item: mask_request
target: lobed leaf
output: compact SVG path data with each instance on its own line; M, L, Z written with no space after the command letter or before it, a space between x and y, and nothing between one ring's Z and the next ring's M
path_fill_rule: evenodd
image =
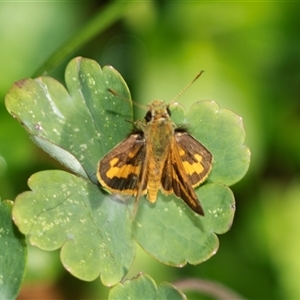
M147 203L141 206L135 219L135 223L136 239L139 243L149 254L165 264L181 267L187 263L194 264L198 264L206 260L218 251L218 239L215 233L221 234L225 232L230 228L235 211L234 198L230 188L220 184L212 183L203 186L197 190L197 194L203 206L206 216L202 217L193 212L184 204L182 200L174 197L168 200L162 197L154 205Z
M78 57L72 60L66 68L66 82L68 91L58 82L54 79L49 77L40 77L36 79L26 79L15 83L6 96L6 106L10 113L20 121L38 145L72 171L83 177L88 177L97 184L95 173L97 163L100 158L130 131L131 125L124 119L132 119L132 110L129 91L126 84L118 72L111 67L104 67L102 71L100 67L95 61ZM121 96L116 96L109 92L109 87ZM122 126L117 126L116 120L122 119ZM121 98L129 99L126 102Z
M228 110L220 108L214 101L204 101L195 103L186 114L182 105L174 103L170 106L174 123L178 126L187 128L189 132L211 151L214 157L213 168L207 181L196 190L205 211L205 217L199 216L190 210L182 200L172 196L159 195L156 203L152 204L142 197L137 214L132 223L130 210L133 198L127 207L124 202L117 201L115 195L109 196L98 188L96 176L97 161L130 133L131 124L125 120L133 121L129 90L122 78L111 66L102 68L94 61L82 58L75 58L69 64L66 70L66 83L68 91L58 82L48 77L41 77L37 79L27 79L16 83L6 96L6 104L9 112L23 124L36 143L80 177L60 171L50 171L37 173L30 178L29 185L32 191L24 193L18 196L13 212L16 223L22 232L29 235L30 242L45 250L61 249L61 258L64 265L73 275L85 280L92 280L100 274L104 284L109 285L115 284L123 278L131 264L135 253L134 242L138 242L148 253L163 263L175 266L182 266L187 263L197 264L207 259L218 250L218 239L216 235L226 232L232 224L235 209L234 198L231 190L225 185L230 185L241 179L249 166L250 158L249 149L244 146L245 133L241 118Z
M135 252L135 246L133 240L130 220L126 206L116 200L108 199L96 185L82 178L63 171L44 171L35 174L30 177L28 184L31 190L20 194L16 199L15 206L13 212L15 222L21 231L28 236L31 243L42 249L50 251L61 248L61 260L66 269L75 276L83 280L93 280L101 274L101 278L104 284L113 285L120 281L126 274L133 260Z
M123 283L118 284L110 290L108 299L112 300L115 299L168 299L173 300L178 299L186 299L185 295L177 289L172 285L168 283L163 283L158 286L150 276L146 274L140 274L131 280L127 280Z
M218 104L213 101L200 101L193 104L187 113L186 118L189 125L189 132L192 134L212 152L214 157L212 173L210 173L209 180L213 182L220 182L229 186L234 184L242 178L248 170L250 162L250 153L249 148L244 145L245 139L245 131L243 125L242 118L231 111L227 109L220 109Z

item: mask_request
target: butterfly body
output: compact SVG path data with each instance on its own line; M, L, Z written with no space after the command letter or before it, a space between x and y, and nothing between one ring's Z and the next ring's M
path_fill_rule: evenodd
M211 169L212 159L212 155L206 148L190 135L187 132L177 129L171 120L169 106L162 101L157 100L148 105L148 110L144 120L139 120L134 123L137 131L129 135L127 139L120 143L99 162L97 174L98 179L102 186L114 193L134 195L137 202L142 195L147 194L148 200L152 203L156 201L158 192L161 189L163 193L168 195L173 193L178 197L182 199L198 214L204 215L203 209L194 190L194 188L204 181L207 177Z
M143 170L141 182L147 181L147 185L146 189L148 200L152 203L156 201L158 191L161 187L161 179L163 171L170 149L174 133L174 128L169 115L165 107L161 101L154 101L149 108L145 118L146 123L139 123L135 126L140 126L140 128L143 132L145 140L145 145L147 145L145 149L145 164ZM138 197L145 192L142 187L138 193Z

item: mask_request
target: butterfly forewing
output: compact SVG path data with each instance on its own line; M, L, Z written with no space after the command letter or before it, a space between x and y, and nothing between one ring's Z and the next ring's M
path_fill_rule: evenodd
M128 136L129 137L119 144L104 157L103 157L99 163L97 175L99 181L101 185L113 192L117 193L121 193L129 195L137 195L141 171L143 167L145 152L145 143L143 133L135 133ZM144 185L141 190L141 195L146 194L146 189Z
M211 153L200 143L190 135L186 132L182 131L177 131L179 132L175 132L175 137L179 154L190 183L191 183L194 188L204 182L208 175L211 169L212 163L213 158Z
M165 194L169 194L174 193L178 197L184 200L188 206L189 206L196 212L201 215L204 215L204 211L192 186L189 180L189 176L186 171L184 167L184 161L182 161L177 143L174 137L172 143L173 145L170 152L167 160L165 164L164 171L161 179L162 189Z

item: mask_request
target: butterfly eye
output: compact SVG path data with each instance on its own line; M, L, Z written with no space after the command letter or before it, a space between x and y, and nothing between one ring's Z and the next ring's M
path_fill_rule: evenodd
M168 106L166 109L169 116L171 117L171 112Z
M152 113L150 109L149 112L148 110L145 116L145 120L148 122L150 122L152 118Z

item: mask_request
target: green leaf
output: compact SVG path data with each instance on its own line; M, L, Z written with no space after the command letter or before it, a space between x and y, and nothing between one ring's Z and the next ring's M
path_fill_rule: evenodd
M146 274L140 274L132 280L127 280L123 283L118 284L110 290L108 299L112 300L115 299L169 299L173 300L177 299L179 300L186 299L185 295L174 287L174 286L168 283L163 283L158 286L150 276Z
M140 206L138 213L135 219L136 225L136 238L140 245L150 254L160 261L166 264L181 267L187 263L196 264L203 262L216 253L219 244L215 233L221 234L225 232L230 228L235 211L234 198L230 189L224 185L212 183L213 184L207 184L197 190L197 194L202 204L206 214L204 218L192 212L181 200L174 197L171 201L171 197L160 199L153 205L149 203Z
M98 183L95 174L98 161L105 154L130 131L131 125L124 119L132 119L132 108L130 100L130 94L126 84L118 72L111 67L104 67L102 71L100 67L95 61L78 57L70 62L66 70L66 82L69 92L57 81L49 77L40 77L36 79L27 79L15 83L6 96L6 106L10 113L20 121L33 138L34 142L72 171L83 177L89 177L93 182ZM114 96L108 89L112 89L121 96ZM117 119L122 119L122 126L117 126Z
M249 148L244 145L245 137L245 131L243 125L242 118L231 111L227 109L220 109L218 104L213 101L200 101L191 106L186 116L186 121L189 125L189 132L210 150L214 157L212 172L210 173L209 180L213 182L219 182L229 186L240 180L248 170L250 162L250 153Z
M177 126L186 127L188 131L212 153L214 158L213 167L207 182L195 190L203 206L205 213L205 217L198 216L185 205L182 200L172 196L166 197L161 194L155 204L147 203L141 203L135 220L136 228L136 240L149 254L165 264L176 266L182 266L188 263L197 264L206 260L216 253L219 245L218 239L215 233L225 233L230 227L233 220L235 209L234 197L230 189L223 184L230 185L241 179L249 167L250 159L250 150L244 145L245 135L241 117L226 109L221 109L214 101L203 101L195 103L186 114L183 106L177 103L170 106L172 113L172 119Z
M182 105L176 102L170 104L169 108L171 112L171 117L173 122L179 127L186 127L189 126L183 123L186 114L185 109Z
M12 212L13 202L8 200L4 201L0 201L0 299L15 299L18 294L25 274L25 270L27 259L27 250L26 241L24 235L19 232L12 220Z
M91 281L98 277L100 273L103 283L109 286L117 283L125 276L133 260L135 252L135 247L132 237L131 224L126 205L116 200L108 199L96 185L86 180L63 171L45 171L34 174L29 180L28 184L32 191L24 192L17 197L13 212L15 222L21 231L28 236L31 243L42 249L50 251L61 248L61 260L66 269L75 276L83 280Z
M218 104L213 101L200 101L193 104L190 108L187 113L182 105L178 103L173 103L170 107L172 114L172 120L177 126L185 128L191 134L209 150L213 155L213 166L212 171L209 176L209 181L222 183L231 186L242 178L248 170L250 162L250 153L249 148L244 145L246 135L243 125L242 118L231 111L227 109L220 109Z
M61 172L44 172L33 175L29 182L32 192L26 192L18 197L13 215L21 231L30 235L30 242L43 249L51 250L62 247L61 257L64 265L73 275L86 280L92 280L101 272L102 281L107 285L115 284L124 277L134 257L134 239L150 254L161 262L175 266L182 266L187 263L196 264L206 260L218 250L218 239L216 235L226 232L232 224L235 209L234 198L230 189L226 186L234 183L242 178L248 168L250 160L250 153L248 148L244 146L245 133L241 118L228 110L220 108L215 102L210 101L196 102L186 114L182 105L173 103L170 108L172 112L172 119L177 126L186 127L191 134L210 150L214 158L213 169L207 181L196 190L205 211L205 218L192 212L183 201L173 196L159 195L156 203L151 204L143 196L133 223L127 209L132 207L132 196L128 206L116 200L116 196L108 196L98 188L95 174L99 159L125 138L130 133L132 116L132 106L128 89L122 77L111 67L100 68L96 62L88 59L76 58L71 61L66 70L66 83L69 91L52 78L44 77L17 82L6 95L6 104L8 109L26 128L36 143L66 166L80 177ZM103 256L111 258L107 264ZM110 226L101 226L109 222Z

